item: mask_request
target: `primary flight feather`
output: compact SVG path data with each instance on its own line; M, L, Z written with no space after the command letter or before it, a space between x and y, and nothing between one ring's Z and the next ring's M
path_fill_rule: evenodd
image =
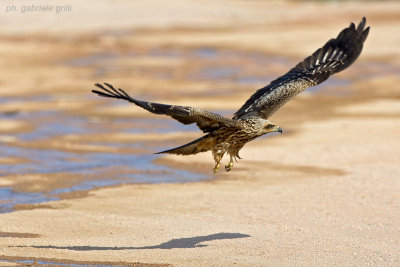
M232 119L202 109L186 106L170 105L143 101L132 98L122 89L116 89L108 83L100 84L94 84L102 90L92 90L92 92L104 97L123 99L133 103L153 113L167 115L184 124L190 124L195 123L206 135L187 144L157 153L166 153L182 155L188 155L211 150L215 161L214 172L219 169L221 159L226 152L230 155L230 163L224 167L228 172L233 166L233 159L239 158L239 150L248 142L258 137L271 132L282 132L281 128L268 120L271 115L294 96L308 88L319 84L328 79L330 75L342 71L353 63L360 54L369 32L369 27L365 28L366 22L365 16L357 26L352 22L349 27L342 30L337 37L328 41L323 47L318 49L310 56L306 58L284 75L274 80L268 85L256 91L234 115Z

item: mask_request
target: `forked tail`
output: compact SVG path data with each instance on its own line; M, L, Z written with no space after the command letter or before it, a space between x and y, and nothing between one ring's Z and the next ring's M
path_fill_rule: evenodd
M211 134L208 134L204 136L184 145L178 147L163 151L155 153L156 154L160 154L165 153L181 155L187 155L196 154L201 152L205 152L212 149L212 148L214 144L214 138L209 135Z

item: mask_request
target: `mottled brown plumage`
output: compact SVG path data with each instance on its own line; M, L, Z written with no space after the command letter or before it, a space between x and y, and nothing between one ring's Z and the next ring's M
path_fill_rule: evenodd
M217 114L193 107L161 104L137 100L132 98L122 89L116 89L108 83L95 85L103 91L91 90L101 96L127 100L153 113L167 115L184 124L190 124L195 123L206 135L185 145L157 153L166 153L182 155L188 155L211 150L215 161L214 173L219 169L221 159L226 152L230 155L230 163L224 167L228 171L232 169L234 159L239 158L239 151L246 143L258 137L271 132L282 132L281 128L268 120L269 117L290 99L307 88L322 83L331 75L343 70L352 64L358 57L369 32L369 26L365 30L366 20L364 17L356 28L353 24L341 31L337 37L328 41L324 46L298 64L287 73L255 92L235 114L232 119L226 118Z

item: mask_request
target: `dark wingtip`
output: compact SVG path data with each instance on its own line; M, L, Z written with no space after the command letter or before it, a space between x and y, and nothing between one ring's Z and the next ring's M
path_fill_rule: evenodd
M365 15L362 19L362 22L365 26L366 22L366 18Z
M370 27L367 27L363 32L363 41L365 41L369 33Z
M357 27L357 31L359 32L363 31L364 28L366 24L366 19L364 16L360 22Z
M103 82L103 84L104 84L110 88L113 89L115 88L110 84L106 82Z
M102 89L104 89L104 85L101 83L96 83L94 84L97 88L98 87Z

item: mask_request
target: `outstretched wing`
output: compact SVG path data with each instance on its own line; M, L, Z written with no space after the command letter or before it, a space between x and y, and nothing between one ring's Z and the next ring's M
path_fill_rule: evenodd
M267 86L256 91L234 115L234 119L250 116L258 116L267 119L284 104L294 96L309 87L317 85L328 79L329 76L343 70L352 64L360 54L369 32L369 26L365 30L366 21L365 16L356 28L353 22L349 27L342 30L339 34L336 39L329 40L323 47L318 49L310 56L306 58L284 75L273 81Z
M184 124L189 124L196 123L199 128L204 132L211 132L221 127L239 127L239 122L224 117L217 114L213 113L197 108L186 106L171 105L142 101L131 98L123 89L116 89L111 85L107 83L102 84L96 83L95 85L103 91L93 90L92 91L100 96L121 99L129 101L146 110L156 114L162 114L167 115Z

